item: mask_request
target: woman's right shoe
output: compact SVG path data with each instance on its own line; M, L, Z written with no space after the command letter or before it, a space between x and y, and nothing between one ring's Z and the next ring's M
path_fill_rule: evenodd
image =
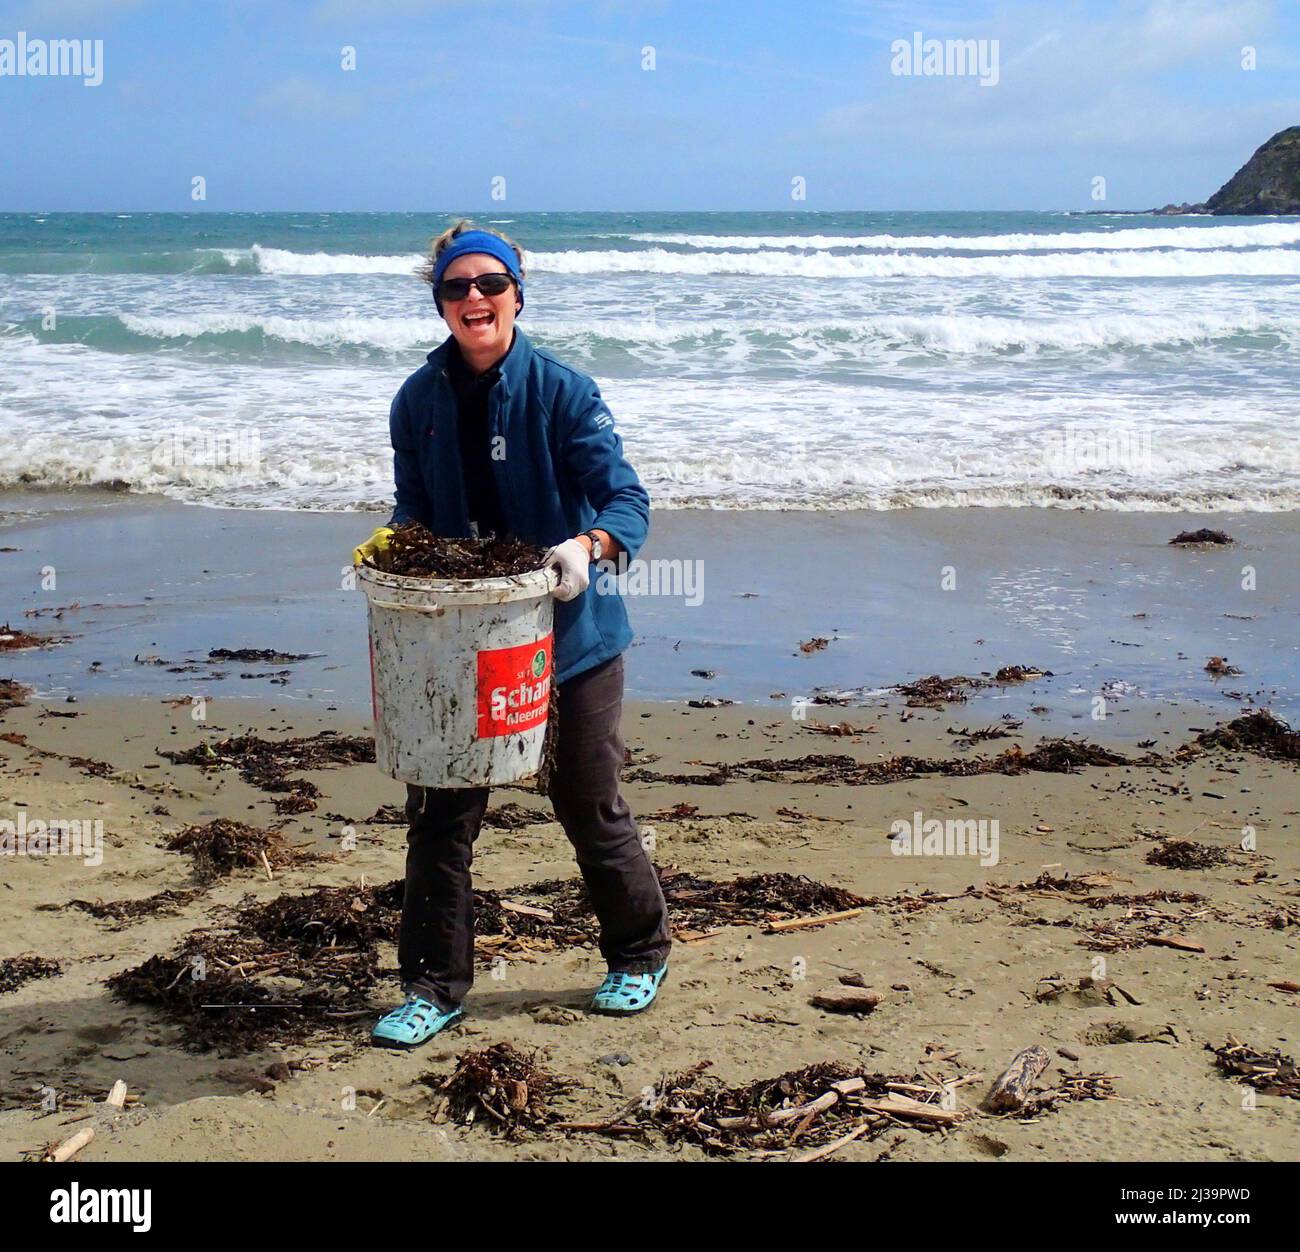
M643 973L634 973L610 971L594 995L591 1007L594 1012L619 1016L626 1016L644 1011L654 1000L661 984L666 976L668 968L666 964L656 970Z
M404 1004L383 1015L372 1032L372 1043L379 1046L403 1049L418 1047L465 1014L461 1006L445 1011L428 1000L411 994Z

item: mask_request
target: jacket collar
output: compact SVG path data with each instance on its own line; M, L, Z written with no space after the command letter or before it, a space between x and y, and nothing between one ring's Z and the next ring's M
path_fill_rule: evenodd
M533 346L521 328L516 325L514 343L499 366L500 374L499 382L506 398L516 391L522 392L533 354ZM449 357L456 348L454 337L449 335L445 341L427 355L427 361L437 373L448 373L450 368Z

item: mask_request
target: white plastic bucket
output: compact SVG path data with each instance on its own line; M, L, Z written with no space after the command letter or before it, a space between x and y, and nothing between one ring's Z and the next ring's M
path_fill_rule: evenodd
M553 671L553 603L550 593L559 577L553 568L508 577L439 581L390 575L364 565L358 568L358 581L368 600L372 695L377 763L386 774L411 784L442 788L490 786L515 782L537 773L541 763Z

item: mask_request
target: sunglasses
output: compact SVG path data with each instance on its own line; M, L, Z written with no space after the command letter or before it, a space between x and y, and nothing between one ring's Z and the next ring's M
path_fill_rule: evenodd
M445 279L438 285L437 293L440 300L455 302L463 300L468 296L471 286L475 286L484 297L498 296L508 290L514 281L512 276L503 272L491 272L472 278L457 277Z

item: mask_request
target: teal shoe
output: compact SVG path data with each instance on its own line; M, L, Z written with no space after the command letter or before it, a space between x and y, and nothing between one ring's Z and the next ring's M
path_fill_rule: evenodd
M666 964L655 971L645 973L609 972L594 996L591 1007L594 1012L616 1015L629 1015L641 1012L653 1002L669 968Z
M385 1014L376 1025L372 1033L372 1043L378 1046L407 1049L422 1045L446 1027L465 1015L461 1007L445 1011L426 999L411 994L403 1005Z

